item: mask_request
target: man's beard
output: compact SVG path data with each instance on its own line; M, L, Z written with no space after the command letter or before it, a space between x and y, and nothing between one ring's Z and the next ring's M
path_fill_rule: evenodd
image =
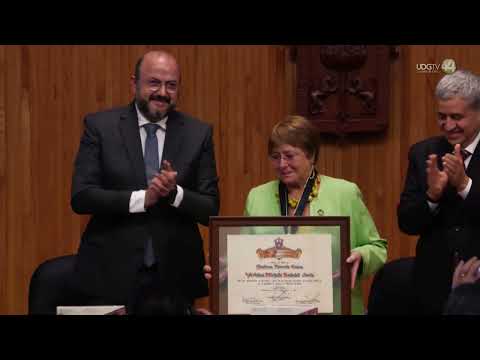
M168 112L175 108L175 104L171 104L171 100L169 97L159 96L161 95L154 96L150 96L148 101L142 98L137 98L136 101L138 107L140 111L146 119L152 122L158 122L166 116ZM169 108L164 112L159 111L151 112L149 108L149 101L153 101L151 100L162 101L167 103Z

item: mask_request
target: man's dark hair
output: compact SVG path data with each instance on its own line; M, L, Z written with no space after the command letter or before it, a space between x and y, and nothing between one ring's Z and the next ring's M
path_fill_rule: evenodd
M453 290L450 295L447 301L445 308L444 315L480 315L480 282L472 283L464 284L460 285Z

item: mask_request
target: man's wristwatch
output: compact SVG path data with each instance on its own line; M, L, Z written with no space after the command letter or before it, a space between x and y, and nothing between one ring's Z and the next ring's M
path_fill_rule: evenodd
M172 205L174 202L177 195L177 186L175 186L173 190L171 190L167 197L167 199L168 203Z

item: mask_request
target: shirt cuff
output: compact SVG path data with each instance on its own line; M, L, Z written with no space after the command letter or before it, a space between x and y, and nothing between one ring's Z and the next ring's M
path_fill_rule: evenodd
M129 212L132 213L137 213L146 212L145 205L145 198L146 190L139 190L137 191L133 191L130 198L129 207Z
M457 193L464 199L468 196L470 190L472 185L472 180L473 179L469 178L468 183L464 190L460 192Z
M183 200L184 192L183 188L178 185L176 185L177 189L177 194L173 203L172 202L172 206L178 208Z

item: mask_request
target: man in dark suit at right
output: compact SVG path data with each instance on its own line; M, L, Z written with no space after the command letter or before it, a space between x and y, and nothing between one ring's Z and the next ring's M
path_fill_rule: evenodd
M438 123L443 136L432 137L413 145L409 152L409 165L404 187L397 210L399 227L404 232L410 235L420 235L416 248L416 255L413 276L414 287L418 303L419 314L441 314L451 289L452 277L455 268L460 260L465 261L480 254L480 149L477 145L480 139L480 78L467 71L459 70L443 77L437 85L435 95L438 102Z

